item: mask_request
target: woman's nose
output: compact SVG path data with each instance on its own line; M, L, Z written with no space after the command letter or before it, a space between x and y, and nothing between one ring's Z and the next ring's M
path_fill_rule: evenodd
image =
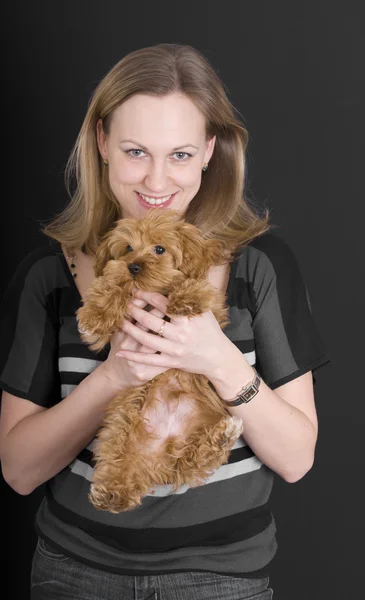
M145 178L145 183L147 188L152 192L158 193L162 192L166 189L168 185L167 166L163 163L151 163Z

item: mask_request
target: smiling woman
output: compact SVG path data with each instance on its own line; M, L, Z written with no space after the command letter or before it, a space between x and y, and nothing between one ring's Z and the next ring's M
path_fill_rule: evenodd
M267 211L262 217L249 207L244 196L246 132L226 94L223 85L207 59L191 46L161 44L130 53L114 66L96 87L67 167L67 184L72 199L64 211L44 228L50 244L32 252L20 265L1 305L0 386L3 390L0 429L0 450L4 478L19 494L28 494L47 481L46 495L35 518L39 540L32 567L32 600L73 597L104 600L164 597L172 600L236 600L241 599L270 600L269 572L277 547L274 520L268 504L275 472L289 483L299 480L312 467L317 434L312 372L329 360L311 314L308 292L294 255L285 243L270 232ZM214 470L202 485L173 489L169 475L142 498L139 507L116 514L97 510L88 499L94 474L94 439L103 424L105 410L118 393L147 385L171 368L193 381L203 375L208 381L205 391L196 396L209 402L213 388L220 409L244 425L243 434L233 445L227 463ZM201 309L197 314L171 313L163 284L167 269L157 268L153 278L147 266L143 276L153 282L134 293L122 326L117 318L112 336L108 328L95 353L82 338L89 330L78 331L76 314L92 286L104 309L95 316L96 328L107 326L113 297L119 310L120 277L118 258L129 256L124 267L129 279L141 277L138 254L145 245L145 222L172 214L176 210L178 227L185 228L183 249L176 247L176 231L167 225L161 240L155 227L149 233L146 264L177 264L180 272L190 271L177 296L193 289L201 271L226 301L230 322L223 330L212 310ZM165 421L171 399L177 404L176 418L186 419L186 404L162 389L163 406L150 417L163 433L173 437L175 431ZM107 290L99 285L105 270L113 270L116 278ZM132 456L126 464L122 451L114 467L136 464ZM112 236L116 225L123 230L123 244ZM187 236L194 224L200 236ZM220 247L214 257L206 248ZM194 445L188 440L185 447L194 452Z
M120 205L122 217L142 218L151 207L160 206L173 209L184 214L200 187L203 166L209 162L214 150L215 136L206 141L206 125L204 116L191 99L182 94L172 93L165 96L134 95L117 108L105 124L100 118L97 125L98 143L101 156L108 164L110 189ZM186 139L191 140L188 144L184 143Z
M99 84L93 95L79 135L67 166L66 176L71 202L61 214L44 228L44 232L71 250L83 249L87 255L93 256L103 236L121 216L143 217L146 211L154 206L175 209L183 215L188 222L198 226L206 237L215 237L225 242L228 248L241 247L268 229L268 212L260 216L250 208L243 196L245 169L245 153L248 135L244 125L239 121L216 73L204 56L189 46L161 44L132 52L117 63Z

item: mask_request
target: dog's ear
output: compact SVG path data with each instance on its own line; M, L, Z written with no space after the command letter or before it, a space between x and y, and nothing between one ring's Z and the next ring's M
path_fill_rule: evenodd
M102 276L104 268L107 263L112 257L112 242L113 238L112 233L114 232L109 232L103 239L98 248L96 252L95 263L95 271L96 277Z
M194 279L203 278L207 275L208 271L211 266L221 264L223 256L223 245L220 241L212 239L208 240L203 239L198 229L194 226L187 223L183 223L179 232L180 241L182 249L182 262L178 269L185 275Z
M95 268L95 272L97 277L101 276L106 265L109 261L120 257L123 251L132 240L136 222L135 219L125 218L116 222L114 227L107 233L103 237L100 244L97 249L96 253Z

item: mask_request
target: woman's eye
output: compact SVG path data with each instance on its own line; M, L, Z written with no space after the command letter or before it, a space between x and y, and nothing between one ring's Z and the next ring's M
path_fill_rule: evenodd
M146 154L143 150L139 149L131 149L124 152L129 156L129 157L138 159L138 158L142 157ZM177 162L184 162L188 160L188 159L192 157L192 155L186 152L185 152L179 151L181 152L176 152L172 155L177 158Z
M156 245L154 249L155 253L158 254L163 254L165 252L165 248L161 247L163 246L157 245Z
M126 154L131 157L134 158L139 158L141 155L141 153L144 154L143 150L139 149L132 149L127 151L126 150ZM135 154L138 153L140 154Z
M128 245L126 249L126 250L128 253L133 251L133 249L131 245Z
M191 154L184 152L180 151L182 152L175 152L174 155L176 155L178 158L178 162L182 162L186 160L192 156Z

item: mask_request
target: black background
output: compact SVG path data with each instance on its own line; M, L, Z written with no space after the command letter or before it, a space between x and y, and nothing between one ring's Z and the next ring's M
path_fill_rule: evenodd
M250 134L248 171L250 188L256 200L269 206L278 234L288 242L296 254L310 290L314 317L333 361L317 374L316 395L320 427L315 466L307 476L296 484L287 484L277 477L271 502L278 527L279 551L274 563L271 581L277 600L357 599L363 593L364 497L360 490L364 471L363 431L365 419L363 384L364 294L363 286L364 150L364 36L360 10L362 2L225 1L213 6L212 2L140 2L74 0L29 2L14 0L3 9L1 24L4 62L2 72L2 129L3 170L1 208L2 295L19 261L35 247L47 241L39 232L40 222L58 212L67 202L63 184L63 168L83 119L91 92L110 68L125 54L137 48L163 42L192 44L207 56L224 82L231 100L242 114ZM25 498L18 495L1 480L1 498L3 563L10 586L7 598L27 600L29 568L35 540L32 517L41 497L42 489Z

